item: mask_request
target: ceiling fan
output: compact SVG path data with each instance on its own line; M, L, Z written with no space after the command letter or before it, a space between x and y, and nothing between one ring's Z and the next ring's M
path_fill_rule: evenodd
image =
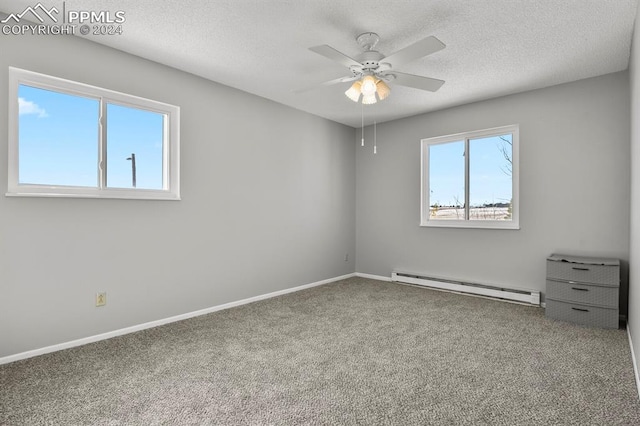
M391 90L387 84L391 82L395 84L428 91L435 92L444 84L443 80L403 73L395 70L394 68L446 48L445 44L435 37L431 36L414 43L386 57L374 49L379 41L378 33L366 32L356 38L357 42L365 51L354 59L340 52L328 45L313 46L310 50L325 57L348 67L351 75L333 80L320 84L326 86L346 82L355 81L345 93L353 102L359 102L362 97L362 104L372 104L384 99L389 95Z

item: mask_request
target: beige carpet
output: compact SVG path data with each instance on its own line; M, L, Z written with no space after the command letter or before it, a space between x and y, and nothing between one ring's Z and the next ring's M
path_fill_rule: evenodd
M326 425L412 425L435 424L468 425L640 425L640 408L625 330L591 329L546 319L543 309L359 278L351 279L80 347L0 366L0 425L72 424L121 425L292 425L303 424Z

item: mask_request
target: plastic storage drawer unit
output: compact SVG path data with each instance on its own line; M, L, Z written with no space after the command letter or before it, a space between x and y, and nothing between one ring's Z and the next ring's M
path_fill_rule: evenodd
M618 328L620 272L620 263L618 259L585 257L554 254L547 258L546 303L546 308L545 312L547 317L595 327L610 328Z

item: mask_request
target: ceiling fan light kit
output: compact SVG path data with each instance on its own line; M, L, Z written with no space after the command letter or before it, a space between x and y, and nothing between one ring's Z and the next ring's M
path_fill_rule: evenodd
M378 80L376 84L377 89L376 91L380 100L384 100L385 99L389 96L391 90L387 84L383 81L382 80Z
M362 79L361 91L364 97L365 96L369 96L375 94L376 90L376 79L371 75L365 75Z
M374 92L374 94L367 95L363 95L362 99L362 103L365 105L368 105L373 104L377 102L377 100Z
M362 95L362 104L373 104L380 100L386 99L389 95L391 90L387 84L382 80L376 79L371 75L365 75L362 79L355 82L345 93L348 98L355 102L359 102L361 93Z
M379 41L379 36L372 32L365 32L356 38L357 42L365 51L355 59L348 56L327 45L323 45L309 48L314 52L340 63L349 68L351 75L324 83L324 85L329 85L356 80L344 94L354 102L361 102L366 105L373 104L388 97L392 89L386 83L393 81L398 85L435 92L444 84L442 80L402 73L394 70L394 66L401 65L436 52L447 47L433 35L412 44L386 57L374 49Z
M347 97L355 102L358 102L360 98L362 82L361 81L357 81L344 93Z

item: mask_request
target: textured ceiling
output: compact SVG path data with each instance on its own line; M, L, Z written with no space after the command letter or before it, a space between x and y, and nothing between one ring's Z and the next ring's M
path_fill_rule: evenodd
M375 31L382 38L376 49L386 55L433 34L447 45L446 49L397 68L401 71L446 80L444 87L434 93L391 85L392 91L389 99L364 107L365 123L381 122L471 102L624 70L628 65L637 0L397 0L393 1L297 0L192 0L170 1L146 0L66 0L66 10L125 10L126 16L122 36L86 36L94 41L338 122L359 128L361 121L361 106L347 99L343 93L349 86L348 82L295 95L294 90L348 75L346 68L308 50L312 46L327 44L353 57L361 52L354 38L362 32ZM0 0L0 11L17 12L38 2L33 0ZM62 0L41 0L45 6L62 6Z

